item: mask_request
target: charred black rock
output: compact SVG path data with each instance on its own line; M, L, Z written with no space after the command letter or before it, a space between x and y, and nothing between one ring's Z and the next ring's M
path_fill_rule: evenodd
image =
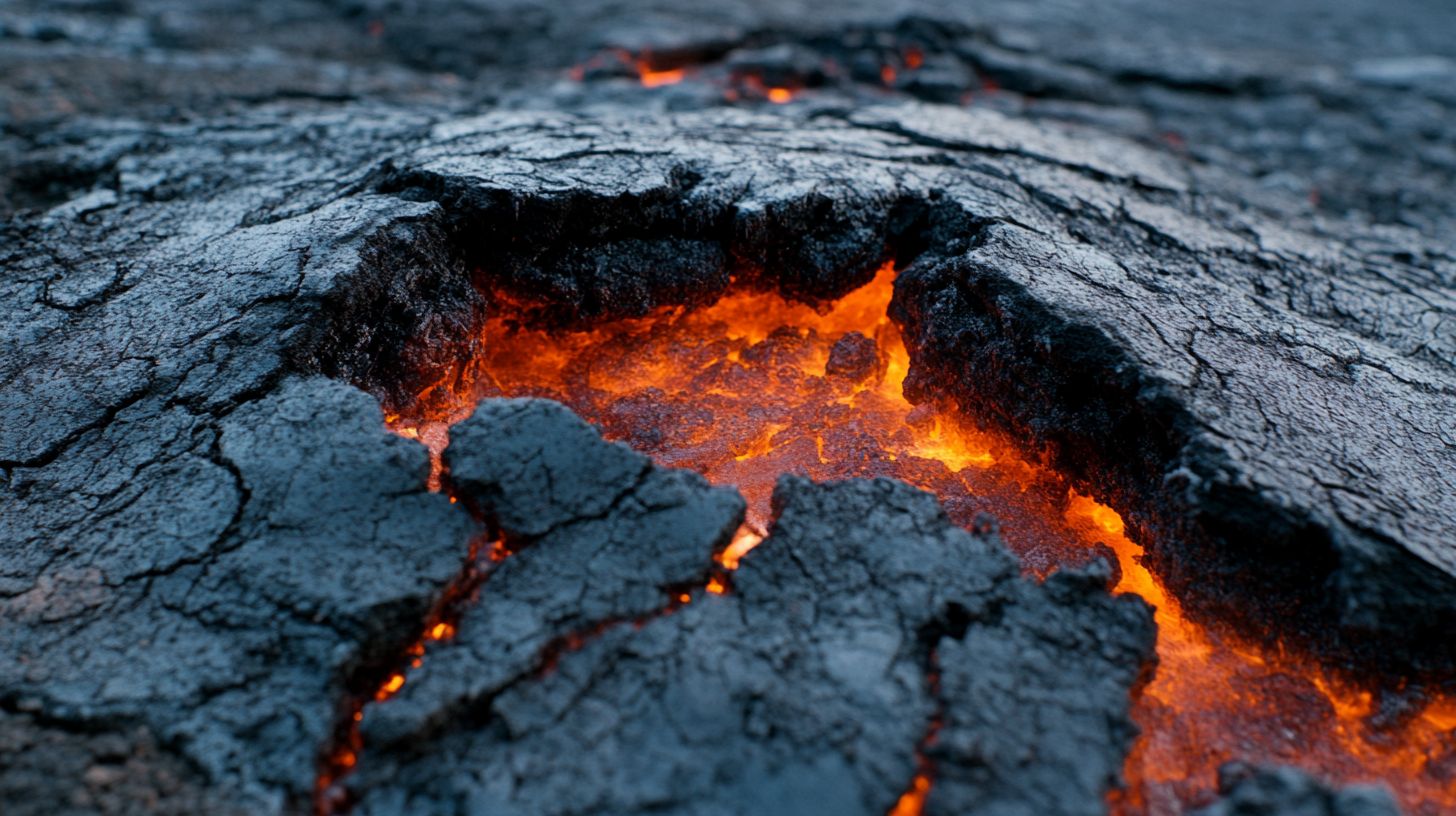
M397 741L450 722L474 704L486 705L504 689L541 669L549 647L605 624L630 621L660 609L688 587L705 584L713 565L713 555L727 545L743 518L744 502L735 490L711 487L695 472L655 468L647 458L621 444L604 442L595 430L559 403L529 399L485 401L471 418L454 429L448 453L451 480L462 497L497 522L514 554L493 571L460 622L461 642L432 655L399 694L365 721L365 739L370 743Z
M1400 812L1386 790L1371 786L1356 786L1335 790L1295 768L1257 768L1238 763L1230 763L1219 770L1220 801L1196 812L1195 816L1397 816Z
M316 753L330 732L351 674L414 634L434 595L459 568L471 523L442 497L423 491L427 460L418 445L386 434L379 408L370 397L337 382L295 379L216 422L143 403L123 412L106 429L87 435L47 469L11 480L24 496L5 513L8 547L0 636L0 701L8 712L0 745L0 787L43 810L94 788L94 779L122 772L97 754L148 746L123 789L74 803L80 812L135 812L146 801L167 801L164 807L276 812L312 793ZM69 519L62 498L90 504L84 526ZM109 475L93 464L101 456L128 471ZM125 748L106 749L105 733L115 729ZM36 774L35 762L54 760L48 775ZM138 427L150 410L162 417Z
M801 145L823 145L812 161L779 151L771 120L737 111L677 115L668 122L569 119L547 125L515 115L463 124L450 141L401 158L396 183L429 193L457 224L518 224L511 201L539 195L534 207L564 213L616 203L611 219L587 228L582 240L597 243L634 231L629 203L656 219L667 196L680 194L668 242L686 235L738 246L754 235L772 245L802 231L805 217L822 209L822 195L800 196L806 178L861 180L824 218L849 232L821 258L827 271L813 292L801 289L788 261L784 288L810 300L842 294L873 273L879 255L846 249L876 239L907 248L893 308L913 357L906 393L916 400L951 400L1045 452L1083 490L1112 500L1149 542L1153 561L1196 614L1283 620L1313 636L1335 628L1341 641L1320 646L1427 672L1456 664L1456 650L1436 634L1456 623L1456 559L1446 541L1446 518L1456 518L1456 471L1442 425L1454 390L1450 333L1424 316L1431 304L1449 304L1452 263L1399 250L1419 236L1370 231L1357 246L1234 178L1090 134L1018 121L989 111L902 106L861 110L843 122L806 121L794 132ZM486 179L509 172L517 157L539 157L535 176L506 191ZM623 155L635 155L632 198L616 198ZM585 131L601 156L569 153ZM639 152L642 141L678 146L662 157ZM1232 199L1213 209L1199 204L1216 191ZM551 191L569 179L576 191L566 198ZM725 201L733 202L732 230L724 228ZM1276 227L1251 202L1286 220Z
M734 282L820 303L850 290L892 256L900 269L895 311L915 360L909 384L916 397L951 399L1019 436L1124 515L1189 614L1280 621L1279 630L1440 685L1456 665L1456 483L1453 205L1453 5L1435 0L1241 0L1205 5L1126 0L1089 15L1052 0L948 8L941 2L726 0L717 4L362 0L13 2L0 18L0 620L0 792L7 808L87 812L285 812L308 795L316 751L357 684L411 638L476 531L463 509L424 494L424 452L388 435L365 394L304 376L326 374L397 406L435 385L475 352L472 330L489 314L551 328L710 302ZM594 521L507 491L509 479L461 451L455 476L526 548L492 579L551 611L488 683L446 682L447 651L401 696L398 722L372 718L382 763L412 781L443 779L422 757L499 771L500 744L527 760L571 756L572 780L527 764L530 787L486 791L484 801L571 803L600 791L608 770L580 741L680 739L687 757L753 744L761 757L808 762L758 710L738 729L712 721L707 740L666 715L692 684L774 694L822 763L804 777L881 805L908 781L923 720L938 702L922 683L935 652L948 713L931 807L958 808L1046 790L1042 772L970 758L982 724L951 696L976 692L1014 707L1030 692L1063 694L1058 678L1023 663L1013 693L985 685L960 643L1023 644L1032 632L1065 634L1068 664L1106 679L1078 696L1099 712L1125 680L1133 638L1095 660L1069 609L1127 634L1131 614L1066 576L1038 589L988 577L1006 618L913 604L888 624L889 600L823 599L767 545L743 565L737 596L704 598L633 630L676 580L701 581L733 502L686 477L654 475L618 452L596 463L638 473L632 489ZM610 586L550 571L583 558L537 561L574 528L649 524L663 492L703 510L667 567L614 547ZM1097 742L1068 777L1081 804L1106 785L1125 722L1097 724L1058 710L1066 728L984 735L1010 752L1035 743L1064 768L1058 733ZM906 718L873 723L829 699L854 683L828 677L828 658L882 630L901 642L877 704ZM876 628L813 619L814 636L745 622L752 608L802 615L821 608ZM667 802L718 783L691 775L679 786L645 774L621 787L634 802ZM536 682L554 637L624 619ZM727 764L746 801L808 794ZM425 789L391 788L365 768L369 807L388 810ZM585 430L536 407L509 421L543 422L596 451ZM794 541L791 515L821 488L789 487L777 545ZM639 63L686 70L675 85L644 89ZM461 632L497 647L507 614ZM788 648L823 661L769 679ZM844 759L864 727L888 745ZM729 674L711 649L759 656ZM822 489L866 514L861 487ZM789 105L769 105L767 82L793 87ZM561 529L532 527L537 510L556 512ZM808 721L806 699L843 714ZM876 501L918 503L879 486ZM554 737L547 710L572 724ZM780 652L753 652L766 631Z
M1012 225L994 225L965 257L914 265L899 279L895 307L920 364L907 381L907 393L956 397L1050 452L1064 470L1101 487L1139 523L1160 573L1190 605L1302 620L1314 632L1333 623L1377 657L1391 656L1393 640L1416 647L1437 642L1456 619L1452 588L1456 560L1443 519L1456 517L1456 451L1442 430L1456 386L1450 355L1429 353L1437 347L1456 349L1456 336L1423 323L1426 302L1450 299L1449 271L1357 258L1268 232L1259 249L1235 234L1181 221L1153 222L1132 216L1150 240L1114 256L1089 247L1053 249L1034 233ZM1076 235L1106 234L1107 223L1091 207L1067 215ZM1250 563L1260 563L1265 590L1251 589ZM1284 256L1304 259L1286 267L1269 254L1280 239ZM1226 248L1221 260L1192 258L1215 245ZM1453 653L1443 647L1434 664L1449 665ZM1145 216L1168 211L1149 203ZM1391 315L1375 329L1375 312Z
M878 366L878 348L875 342L858 332L848 332L832 346L825 368L826 375L842 377L854 382L862 381L871 375Z
M961 813L967 805L1054 814L1100 813L1133 732L1127 717L1129 689L1150 655L1153 635L1148 608L1135 598L1110 599L1097 576L1064 576L1041 586L1017 576L1015 564L994 536L974 536L952 525L931 496L887 479L818 486L786 476L774 495L779 518L770 534L733 575L733 595L694 593L692 602L641 623L614 626L638 568L634 549L607 547L589 563L545 539L507 561L485 586L480 610L461 623L458 641L431 658L411 689L416 731L391 731L392 743L372 752L361 775L361 814L454 813L464 806L546 814L591 812L882 814L892 807L916 771L918 746L936 715L950 718L933 755L945 787L933 790L928 813ZM536 636L542 600L515 601L533 583L516 559L530 559L559 578L547 606L576 612L552 622L560 635L595 621L601 631L538 678L518 648L543 644ZM571 442L546 443L560 452L508 456L500 472L516 473L523 463L561 462L544 499L592 477L615 448L583 437L573 466L565 467ZM660 531L651 516L621 519L609 540L704 552ZM488 416L563 414L538 402L485 403L469 442L484 442ZM569 592L575 573L593 580L585 595ZM448 678L433 677L434 660L453 666ZM619 490L601 487L594 503L609 503ZM938 693L929 678L938 661L942 678ZM1046 716L1049 697L1063 701L1055 716ZM617 608L592 599L615 592ZM517 490L537 493L529 476Z

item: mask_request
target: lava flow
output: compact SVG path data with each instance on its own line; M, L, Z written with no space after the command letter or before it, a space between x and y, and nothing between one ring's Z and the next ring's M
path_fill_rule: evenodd
M895 271L887 264L871 282L820 311L768 293L736 291L703 310L663 309L647 317L609 322L586 331L549 333L520 325L508 315L491 318L482 328L481 353L389 417L394 430L423 440L439 458L450 425L468 416L480 399L496 396L541 396L560 400L616 438L670 466L695 468L715 483L738 486L750 505L747 528L719 560L730 570L766 531L772 487L780 473L799 473L818 480L879 476L896 477L936 493L953 519L968 526L982 510L996 515L1007 542L1034 576L1103 556L1115 565L1116 591L1136 593L1156 607L1159 664L1155 677L1135 699L1133 716L1143 732L1125 764L1126 787L1111 797L1120 814L1173 814L1209 798L1219 764L1231 760L1300 766L1331 782L1384 781L1410 813L1424 816L1456 809L1456 699L1428 694L1426 704L1401 712L1327 671L1310 656L1255 647L1234 633L1193 622L1141 562L1142 548L1127 537L1118 512L1072 490L1056 472L1030 461L1015 441L982 431L952 411L908 403L900 390L911 360L887 311ZM917 813L933 786L933 773L923 767L895 814Z

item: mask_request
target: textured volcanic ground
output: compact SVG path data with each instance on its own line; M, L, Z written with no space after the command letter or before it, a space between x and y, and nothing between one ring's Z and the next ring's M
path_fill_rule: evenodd
M1115 0L1095 12L1050 0L945 10L940 3L592 3L17 0L0 6L0 761L5 814L1019 814L1433 816L1456 810L1456 140L1456 9L1434 0L1192 4Z

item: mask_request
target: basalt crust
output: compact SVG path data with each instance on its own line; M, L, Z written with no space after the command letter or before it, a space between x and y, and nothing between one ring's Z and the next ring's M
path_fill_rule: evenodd
M1450 217L1449 61L1389 56L1359 31L1301 42L1286 59L1240 52L1221 39L1245 23L1215 21L1208 42L1120 48L1084 35L1081 25L1178 27L1122 6L1090 22L1032 4L975 15L852 3L811 27L788 22L795 4L726 3L707 16L649 3L610 23L570 2L530 13L485 2L432 7L434 26L398 20L356 42L380 5L288 4L14 6L0 15L7 123L0 148L0 656L0 788L9 813L306 812L315 806L318 769L350 700L366 699L459 576L471 543L500 536L528 544L487 579L459 631L364 731L376 750L352 779L367 813L445 808L472 796L542 812L592 806L716 813L809 797L846 811L886 812L928 761L937 768L927 813L998 807L1100 813L1129 743L1128 698L1153 669L1142 605L1109 597L1097 572L1021 579L991 533L951 529L928 497L891 482L783 483L778 524L721 597L699 590L742 512L733 495L620 453L634 488L558 528L538 506L511 517L495 493L455 502L429 491L426 451L386 431L385 413L476 352L474 329L495 314L558 330L708 303L737 286L824 306L895 264L894 316L911 355L910 398L957 404L1125 516L1166 586L1195 617L1312 648L1359 672L1437 689L1456 665L1456 294L1456 257L1438 228ZM624 542L688 495L702 535L658 539L664 559L606 547L606 584L571 575L588 543L559 543L577 525ZM1360 808L1367 800L1276 773L1228 775L1226 806ZM521 640L490 607L496 577L553 620ZM580 458L602 444L586 426L557 415L544 433ZM601 754L580 751L584 735L644 753L629 785ZM569 753L573 763L502 788L511 759L537 770ZM680 68L698 75L651 97L640 87ZM1068 701L1050 726L1026 713L1046 696ZM1431 9L1413 44L1441 33L1444 9ZM883 549L893 539L925 559L908 565ZM1046 764L1008 768L1000 758L1030 752ZM451 769L479 781L446 791ZM587 632L578 652L551 645ZM713 778L701 766L746 761Z

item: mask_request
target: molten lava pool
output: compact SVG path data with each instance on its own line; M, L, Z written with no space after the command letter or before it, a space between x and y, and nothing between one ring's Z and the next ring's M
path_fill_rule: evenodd
M1137 593L1156 608L1159 664L1153 680L1136 694L1133 716L1143 732L1125 764L1126 788L1110 797L1115 813L1169 815L1210 798L1218 765L1231 760L1296 765L1332 782L1379 781L1389 785L1408 812L1422 816L1456 812L1456 701L1439 698L1413 710L1392 712L1371 693L1340 682L1311 657L1256 648L1229 632L1193 623L1140 561L1141 547L1126 536L1120 514L1073 489L1055 472L1032 461L1015 441L984 432L955 411L908 403L900 390L911 360L887 313L895 270L887 264L871 282L821 311L767 293L735 292L702 310L664 309L645 318L606 322L588 331L549 333L519 325L508 316L492 318L482 328L480 354L386 417L394 431L426 442L438 460L451 424L467 417L480 399L499 396L540 396L560 400L616 438L670 466L696 469L715 483L737 486L750 504L747 527L724 559L730 570L767 530L771 492L778 475L793 472L821 480L881 476L896 477L936 493L955 522L971 526L981 512L992 513L1027 571L1037 576L1102 557L1114 566L1115 591ZM918 779L894 813L917 813L934 775Z

